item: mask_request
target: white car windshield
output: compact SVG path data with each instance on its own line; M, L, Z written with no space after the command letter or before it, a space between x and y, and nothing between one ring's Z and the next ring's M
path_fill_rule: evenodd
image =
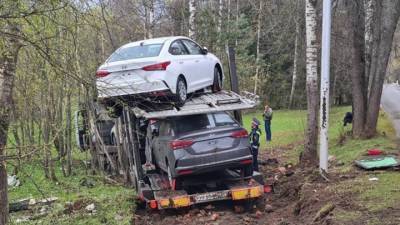
M151 57L155 57L159 55L163 44L159 43L161 44L153 44L136 46L128 47L119 49L111 55L107 62L112 62L128 60L133 59L144 58Z

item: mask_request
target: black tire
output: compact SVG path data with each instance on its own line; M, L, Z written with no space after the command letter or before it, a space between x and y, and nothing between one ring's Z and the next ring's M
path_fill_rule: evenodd
M266 198L264 193L263 195L259 197L254 200L254 203L257 209L263 212L265 210L266 202Z
M179 77L177 81L176 89L175 102L178 107L183 106L185 102L187 99L187 85L183 77Z
M214 69L214 81L212 87L212 92L214 93L218 92L222 90L222 84L221 75L220 68L219 70L216 66Z
M114 134L112 134L111 137L111 145L115 146L119 145L117 143L117 140Z
M146 202L140 199L135 199L135 203L136 209L141 210L145 210L146 208Z
M245 177L251 177L253 174L253 168L252 164L248 165L247 165L242 168L244 176Z
M168 177L170 185L172 190L179 190L183 187L181 187L181 183L179 178L174 178L172 175L172 173L169 165L167 165Z

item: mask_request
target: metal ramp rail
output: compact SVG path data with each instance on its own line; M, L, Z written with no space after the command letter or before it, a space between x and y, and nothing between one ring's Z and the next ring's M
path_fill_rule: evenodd
M139 107L133 107L132 110L136 117L141 118L151 119L156 118L161 118L182 116L215 112L240 110L249 109L253 108L259 104L259 96L248 92L244 92L240 95L232 91L222 91L217 93L206 93L199 96L196 96L189 100L181 107L170 107L169 109L159 110L145 110Z

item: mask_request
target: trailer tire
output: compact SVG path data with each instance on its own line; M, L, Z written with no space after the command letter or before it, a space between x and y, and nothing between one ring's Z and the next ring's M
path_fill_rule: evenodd
M142 210L146 209L146 202L138 198L138 199L135 200L136 209Z
M212 87L212 92L214 93L218 92L222 90L222 83L221 76L222 78L220 70L217 66L214 69L214 79Z
M172 173L169 165L167 163L168 178L171 189L172 190L179 190L183 187L181 187L181 183L179 178L176 178L172 177Z
M254 200L255 205L258 210L263 211L265 210L266 202L266 198L264 193L263 195L258 198Z
M253 168L252 164L248 165L247 165L242 168L244 177L251 177L253 174Z

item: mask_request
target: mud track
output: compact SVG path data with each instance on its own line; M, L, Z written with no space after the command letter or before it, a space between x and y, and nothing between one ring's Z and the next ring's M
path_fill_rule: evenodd
M251 206L246 208L246 204L236 204L231 201L218 202L213 204L201 205L182 210L162 211L151 212L142 210L136 212L133 219L133 224L138 225L173 225L177 224L188 225L254 225L258 224L279 225L316 224L320 225L327 224L344 224L335 221L333 215L335 209L348 211L355 210L363 212L367 211L360 206L353 203L352 198L354 197L352 193L341 192L337 192L329 188L336 183L349 179L354 179L359 171L356 170L345 175L341 174L331 174L329 183L321 178L317 172L313 171L306 171L291 165L286 164L285 151L291 151L290 147L287 148L276 149L272 152L269 150L264 151L260 156L261 166L261 171L264 175L265 181L274 186L273 193L267 194L265 199L266 203L266 207L261 209ZM365 217L354 221L350 221L348 224L366 224L370 215L366 212ZM396 216L393 212L385 211L378 213L380 217L384 218L389 215ZM398 213L400 210L390 209Z

